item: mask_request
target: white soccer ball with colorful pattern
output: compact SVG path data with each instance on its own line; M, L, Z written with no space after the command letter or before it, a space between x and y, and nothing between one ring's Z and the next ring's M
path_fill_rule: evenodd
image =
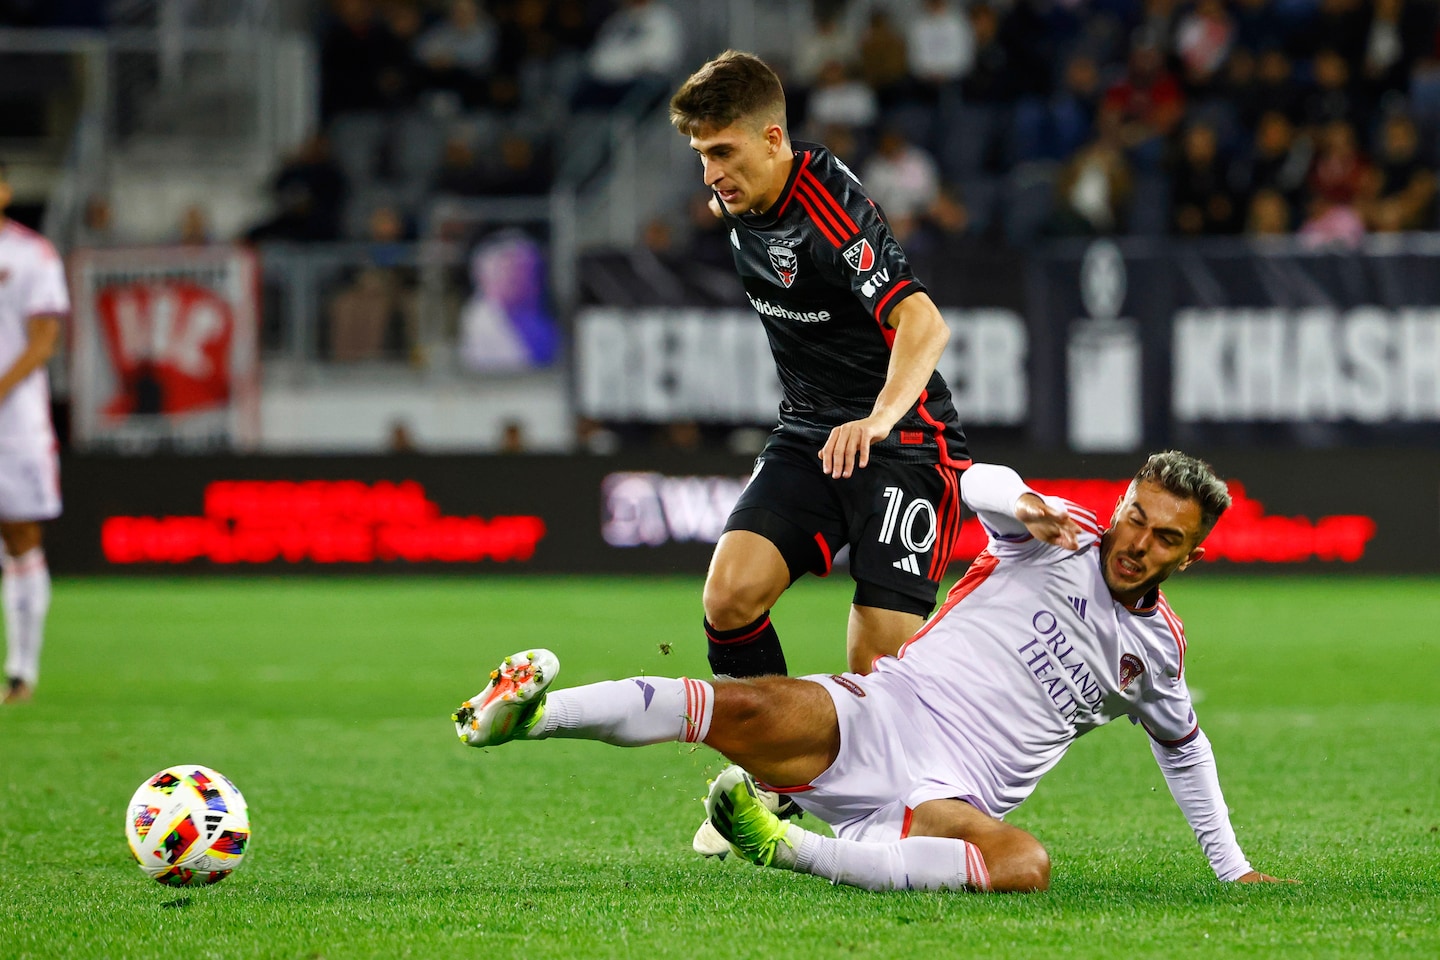
M125 831L129 846L142 871L159 882L171 886L196 886L217 883L241 865L250 839L250 827L247 804L239 790L227 778L212 769L198 765L171 766L147 779L134 793L126 812Z

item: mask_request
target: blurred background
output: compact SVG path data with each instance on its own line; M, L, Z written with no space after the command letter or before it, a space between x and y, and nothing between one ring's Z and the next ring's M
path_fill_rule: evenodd
M977 459L1005 461L1094 497L1104 513L1142 450L1176 445L1207 455L1245 491L1220 562L1433 571L1440 530L1440 248L1435 168L1440 156L1440 18L1432 0L269 0L0 0L0 153L16 196L9 215L45 233L67 257L74 312L51 374L68 512L46 539L55 570L472 564L565 571L700 570L775 416L780 391L761 326L746 302L686 141L667 125L667 96L687 74L727 46L760 53L786 81L792 138L824 142L858 174L889 220L954 331L942 364Z

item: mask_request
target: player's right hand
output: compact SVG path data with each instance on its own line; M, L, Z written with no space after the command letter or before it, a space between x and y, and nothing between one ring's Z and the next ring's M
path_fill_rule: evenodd
M1068 550L1078 549L1078 540L1081 530L1077 523L1062 509L1052 506L1034 493L1026 493L1019 498L1015 510L1016 519L1021 520L1034 538Z

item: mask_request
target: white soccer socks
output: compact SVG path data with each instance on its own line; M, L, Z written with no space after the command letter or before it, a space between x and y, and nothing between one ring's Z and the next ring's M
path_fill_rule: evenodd
M786 836L794 846L793 870L829 879L834 883L854 886L869 890L990 890L990 881L983 857L976 846L960 839L932 837L911 837L889 843L867 842L824 837L802 829L791 823ZM777 856L775 866L787 865Z
M51 594L50 576L43 549L37 547L17 557L12 557L0 550L0 604L4 612L7 646L5 673L8 678L16 678L33 687L38 679L40 657Z
M637 677L551 691L547 695L544 712L529 736L533 738L559 737L596 740L619 746L638 746L673 741L696 743L703 741L709 730L714 708L714 688L709 682L683 678Z

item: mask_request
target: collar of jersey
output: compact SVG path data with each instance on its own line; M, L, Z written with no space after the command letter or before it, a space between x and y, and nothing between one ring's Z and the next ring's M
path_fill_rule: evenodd
M739 215L739 219L747 226L761 228L773 226L786 211L793 196L800 173L811 161L819 146L792 141L794 160L784 188L776 202L765 213L755 214L747 213Z

